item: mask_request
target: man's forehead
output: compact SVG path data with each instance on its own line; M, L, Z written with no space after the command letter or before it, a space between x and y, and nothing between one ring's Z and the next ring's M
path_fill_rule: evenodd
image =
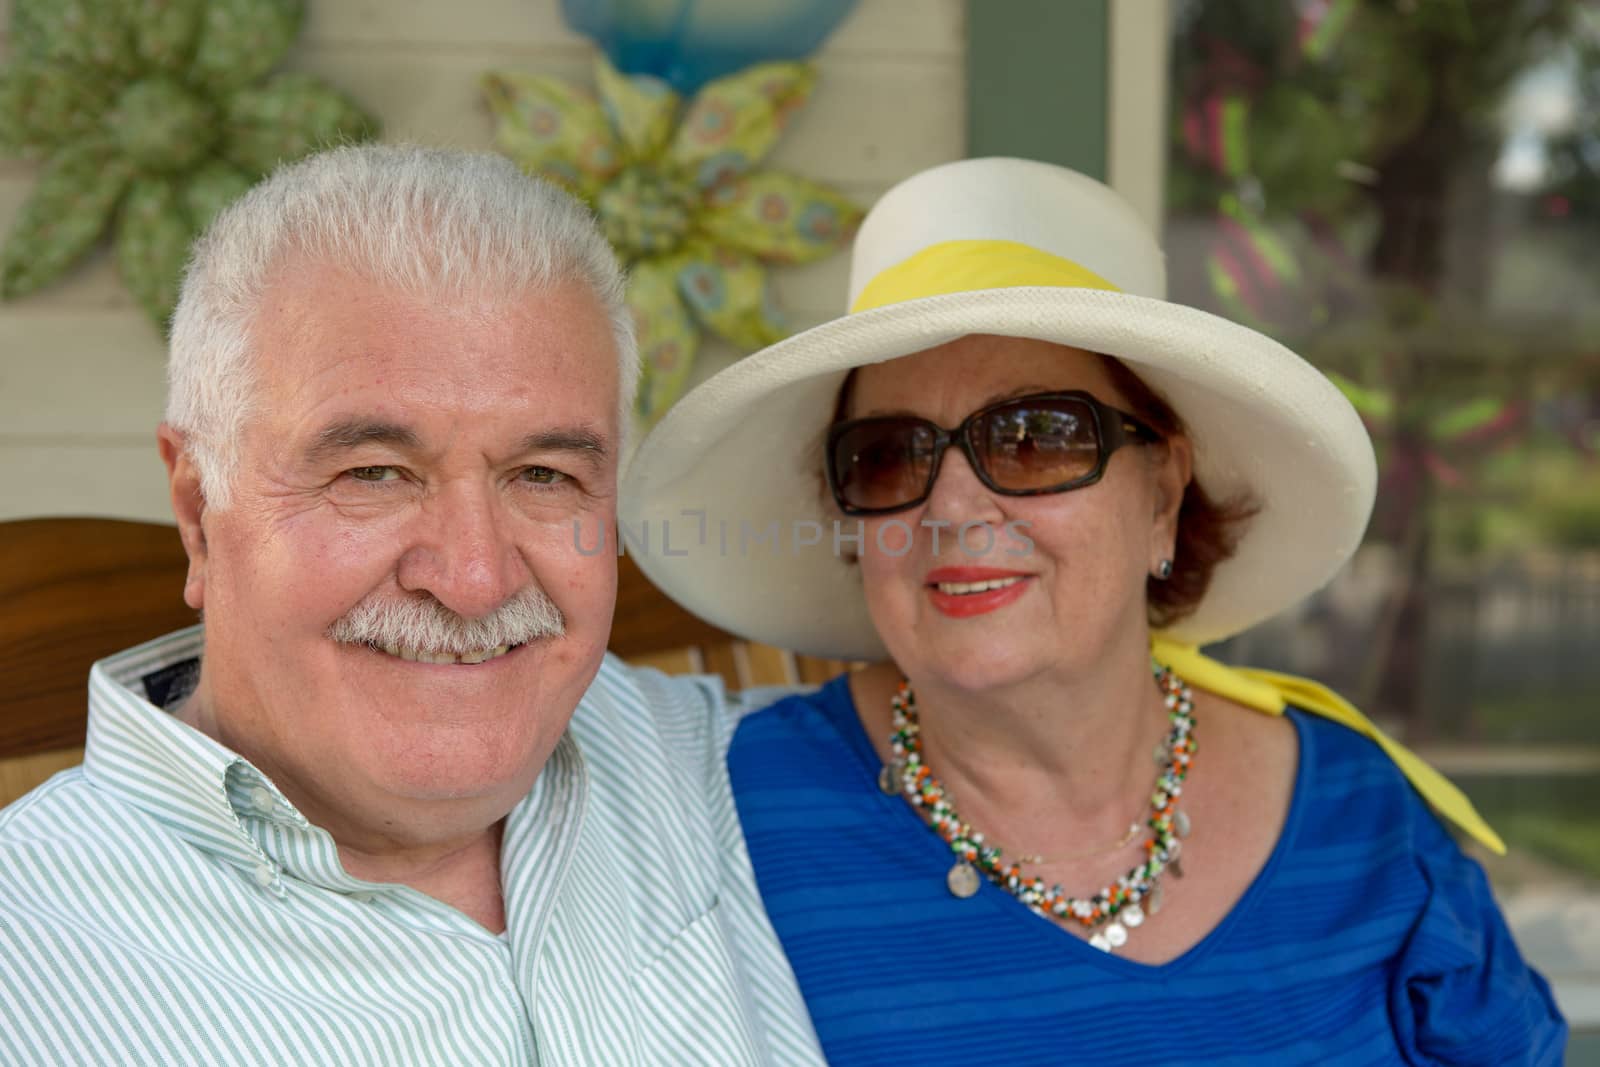
M553 347L569 350L579 341L587 348L603 349L615 361L615 341L610 314L597 294L580 277L560 278L513 290L475 281L433 283L392 279L369 270L295 253L285 256L269 271L253 326L256 339L282 343L326 341L328 334L356 340L368 338L391 343L409 338L419 328L455 335L470 335L480 343L515 337L526 350L528 340L567 341Z
M404 452L425 453L447 446L450 426L442 428L425 421L414 423L403 417L368 415L338 415L311 430L302 446L305 458L312 462L339 456L367 445L376 445ZM511 428L503 446L509 455L556 452L582 454L600 463L611 459L614 451L608 428L577 420L564 422L556 419L521 433Z
M597 298L580 282L557 284L513 297L411 293L326 264L306 264L304 274L280 269L256 324L254 340L263 399L318 434L339 419L400 425L423 422L431 415L470 419L512 417L534 422L523 433L546 432L575 422L605 441L616 434L617 355L610 320Z

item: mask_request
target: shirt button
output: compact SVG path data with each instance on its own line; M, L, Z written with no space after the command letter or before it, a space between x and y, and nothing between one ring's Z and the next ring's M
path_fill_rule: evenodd
M276 802L271 792L263 786L256 786L249 792L249 799L252 806L259 812L265 815L270 815L276 807Z
M268 888L274 883L277 873L275 868L269 864L261 864L253 871L253 878L257 885L263 888Z

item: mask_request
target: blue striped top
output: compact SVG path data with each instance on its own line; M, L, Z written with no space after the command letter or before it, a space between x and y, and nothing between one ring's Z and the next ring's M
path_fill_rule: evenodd
M1340 725L1290 709L1299 738L1299 769L1288 818L1269 861L1228 917L1192 950L1159 967L1107 955L1033 913L987 880L972 899L957 899L945 888L949 849L898 796L884 796L875 785L880 762L860 724L844 678L811 695L790 697L742 722L728 754L735 799L765 903L801 985L829 1062L834 1065L1083 1062L1145 1064L1507 1064L1560 1062L1567 1034L1546 982L1522 961L1478 864L1466 858L1396 768L1373 743Z
M405 885L362 881L344 871L332 836L307 820L269 778L237 754L162 710L202 649L197 628L172 635L96 664L91 674L87 758L0 812L0 1066L193 1064L488 1067L705 1063L784 1066L821 1063L795 982L762 911L739 832L722 758L737 711L716 681L632 669L609 655L531 791L505 819L501 863L507 934L498 938L462 913Z

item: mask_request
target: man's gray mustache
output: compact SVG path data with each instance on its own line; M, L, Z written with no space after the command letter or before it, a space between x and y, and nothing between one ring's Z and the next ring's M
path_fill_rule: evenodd
M490 615L470 619L443 605L434 595L424 592L398 598L388 595L368 597L330 627L327 635L341 643L366 644L459 655L564 635L566 625L561 611L540 588L530 585L502 604Z

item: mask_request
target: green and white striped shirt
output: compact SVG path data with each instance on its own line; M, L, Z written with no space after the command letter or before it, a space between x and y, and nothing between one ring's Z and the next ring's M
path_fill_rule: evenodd
M344 873L332 838L297 812L273 783L238 755L157 708L174 673L201 653L200 629L179 632L94 665L86 759L0 812L0 1064L327 1064L331 1065L804 1064L823 1062L794 979L759 901L729 790L723 756L737 716L718 682L633 669L609 656L533 789L506 819L501 863L508 933L498 938L461 913L408 887L360 881Z

